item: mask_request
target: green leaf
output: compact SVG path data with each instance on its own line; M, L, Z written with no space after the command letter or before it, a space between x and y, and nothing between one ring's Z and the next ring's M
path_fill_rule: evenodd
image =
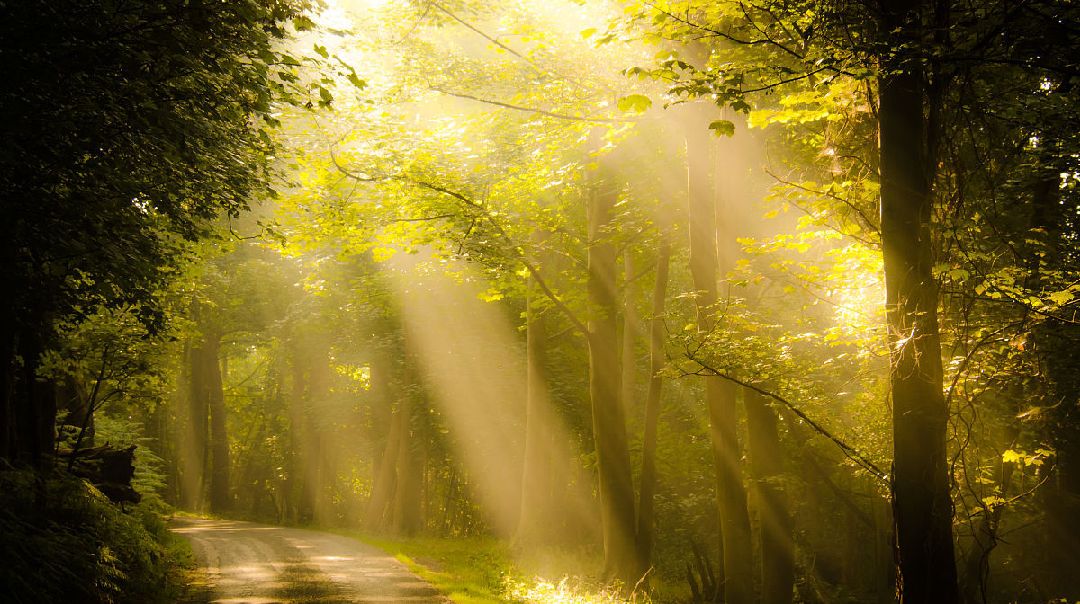
M348 81L354 85L357 88L362 90L362 89L366 88L367 84L366 82L360 78L354 73L350 73L347 77Z
M620 98L617 102L618 109L625 112L642 113L648 110L652 105L652 101L646 96L638 94L635 94Z
M315 52L324 58L329 58L329 53L326 47L320 45L316 43L314 47Z
M301 15L293 19L293 24L297 32L311 30L315 28L315 23L308 17Z
M726 136L730 137L735 135L735 127L733 122L726 120L716 120L709 124L708 128L717 136Z

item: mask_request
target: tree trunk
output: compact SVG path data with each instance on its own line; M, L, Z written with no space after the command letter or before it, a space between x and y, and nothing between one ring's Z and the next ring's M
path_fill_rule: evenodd
M366 529L377 531L386 529L388 510L396 489L396 481L397 475L396 468L401 440L401 431L400 410L395 410L391 416L389 430L384 451L377 469L371 495L365 513L364 522Z
M305 508L304 485L306 478L305 465L308 461L305 428L305 413L304 409L307 390L307 382L304 363L301 358L307 353L296 335L290 343L292 347L291 356L291 389L288 404L289 429L288 440L288 467L284 486L286 515L292 523L299 523L309 518L309 510Z
M37 373L43 348L40 336L34 329L26 329L17 337L16 346L23 365L14 382L13 395L13 459L28 463L35 468L42 468L45 456L51 454L55 439L56 399L52 383L38 378Z
M395 534L409 536L415 535L421 528L422 522L420 505L421 501L422 466L419 462L419 451L415 445L412 430L412 403L406 395L401 400L398 414L399 430L399 438L396 463L397 469L396 485L393 504L392 523Z
M209 398L205 393L207 389L207 379L203 355L200 351L203 345L192 342L188 344L187 357L187 364L189 368L187 418L185 446L187 460L182 487L182 499L186 508L192 510L200 510L203 505L208 463L209 409Z
M312 343L309 354L309 372L307 404L305 410L305 437L307 442L308 458L306 465L305 493L311 512L312 521L320 526L331 522L333 514L332 503L328 495L329 486L333 478L331 470L333 449L326 446L322 420L326 417L327 402L330 396L331 380L332 373L330 351L326 336L320 333Z
M210 510L215 513L225 512L232 508L232 495L230 489L229 431L227 427L225 405L225 391L222 382L222 366L226 366L227 360L219 358L221 349L221 335L216 330L207 334L203 350L206 375L206 383L207 407L210 412L210 444L211 460L210 483Z
M951 526L952 518L946 439L948 412L943 394L943 377L937 316L938 290L932 274L931 205L930 186L934 169L927 161L922 67L919 59L886 61L879 79L879 113L881 176L881 230L886 287L887 320L890 341L894 447L893 488L898 564L898 591L902 602L956 602L959 596ZM885 32L901 31L906 39L918 38L920 0L906 0L885 5L883 28Z
M754 601L751 531L745 491L739 466L740 448L737 435L736 400L736 386L716 377L706 377L705 381L706 397L716 474L719 522L722 536L722 559L724 601L730 604L741 604ZM715 199L709 167L709 132L702 121L689 119L686 126L688 175L690 242L690 265L696 296L698 330L705 335L714 328L713 312L718 298L717 283L718 270Z
M545 420L546 383L544 376L547 332L544 314L537 308L536 301L538 294L535 279L530 276L526 315L526 363L527 367L525 435L522 492L519 519L515 540L520 545L542 543L551 537L552 503L552 490L550 449L551 431Z
M657 480L656 469L656 454L663 379L661 373L665 364L664 341L664 314L672 244L669 225L662 221L652 302L652 316L650 322L650 373L648 391L645 407L642 449L642 459L636 541L638 575L644 574L651 566L655 537L654 501Z
M754 476L760 529L759 542L761 565L761 604L789 604L792 600L795 576L792 526L792 522L781 481L784 473L784 462L778 434L776 413L763 396L746 388L743 393L747 417L751 467Z
M610 174L601 167L601 174L588 198L588 297L591 307L588 338L590 371L589 385L599 480L606 575L631 582L635 568L635 517L633 489L625 422L625 412L620 399L617 328L616 265L617 253L606 232L612 224L612 213L619 190Z
M620 400L624 409L635 410L635 378L637 369L635 354L635 344L638 334L638 318L634 302L633 290L631 282L635 275L635 270L631 250L625 249L623 255L623 267L624 279L622 308L623 312L621 348Z

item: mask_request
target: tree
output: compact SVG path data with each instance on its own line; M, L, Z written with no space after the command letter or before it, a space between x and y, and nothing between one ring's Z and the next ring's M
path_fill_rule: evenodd
M171 0L157 3L67 2L22 2L6 7L0 47L13 63L0 102L5 119L0 132L8 143L0 153L1 276L9 291L0 311L0 457L37 463L52 447L55 412L44 393L51 386L36 379L40 353L54 344L56 322L70 315L83 316L99 305L134 307L146 326L159 331L163 318L154 293L186 245L204 234L211 219L221 213L237 215L254 196L266 191L271 144L267 131L274 100L295 98L288 78L297 63L275 47L286 34L285 21L300 16L306 1L236 0L210 8L202 3ZM16 373L16 357L23 358L22 372Z
M613 228L613 209L622 188L616 174L611 168L601 167L588 198L588 295L591 306L588 327L589 371L589 387L598 470L606 573L625 582L631 580L636 569L635 550L635 517L634 494L626 432L625 410L620 399L616 288L617 270L617 251L607 235ZM601 158L601 166L605 166L609 158Z
M938 287L932 272L931 214L934 161L927 140L940 134L927 132L921 59L898 52L895 59L884 62L879 79L879 111L881 171L881 235L886 287L886 305L891 355L891 390L894 442L893 491L898 559L898 589L902 602L955 602L959 599L952 530L952 506L946 445L948 412L945 402L938 318ZM918 0L886 6L882 18L882 31L902 33L893 43L897 48L920 37L923 4Z

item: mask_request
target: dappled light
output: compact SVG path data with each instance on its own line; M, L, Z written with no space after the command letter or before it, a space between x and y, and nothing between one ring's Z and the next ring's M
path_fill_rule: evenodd
M780 604L837 602L979 604L1080 602L1080 178L1080 7L1068 0L855 2L698 0L26 0L4 3L0 48L8 68L1 97L0 234L6 295L0 301L0 593L5 602L139 603Z

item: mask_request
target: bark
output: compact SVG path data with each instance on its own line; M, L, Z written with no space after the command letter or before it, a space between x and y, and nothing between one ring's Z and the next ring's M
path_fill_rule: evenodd
M56 398L52 383L38 378L37 373L43 348L39 334L31 330L24 330L17 339L17 351L23 362L15 380L13 392L14 411L13 440L14 444L13 459L28 463L35 468L42 468L45 456L51 454L55 440Z
M397 477L396 466L398 458L401 439L401 432L400 410L395 410L391 417L389 431L382 457L377 469L371 495L366 509L364 521L365 525L368 529L377 531L385 528L390 503L396 490L396 481Z
M778 434L776 413L763 396L750 390L744 390L744 398L747 415L751 467L754 477L760 529L759 539L761 600L762 604L789 604L792 600L795 576L793 542L793 526L786 499L786 494L781 482L784 474L784 462Z
M415 445L411 425L413 403L406 397L402 397L398 414L399 430L399 440L396 463L397 469L396 485L393 504L392 522L395 534L413 536L420 530L422 522L420 503L421 502L422 466L419 462L419 453Z
M638 335L638 318L634 302L633 290L631 280L635 275L635 268L631 252L628 248L623 254L623 264L624 282L622 307L623 313L621 347L621 370L620 385L621 391L620 398L624 409L635 410L635 377L636 373L635 342Z
M207 379L202 356L198 351L202 344L189 343L186 355L189 374L188 384L189 388L187 404L187 422L185 438L186 464L182 489L182 500L186 509L197 510L202 508L208 456L209 416L208 398L205 394Z
M719 523L722 536L721 541L724 600L730 604L740 604L754 600L751 532L746 497L739 466L740 452L736 426L736 386L716 377L706 377L705 381L706 397L716 475ZM690 119L686 125L688 176L690 240L690 265L694 286L698 293L696 300L698 329L704 335L714 328L713 311L718 298L717 283L718 270L715 201L709 167L709 132L702 121Z
M526 411L526 422L521 502L519 519L515 540L520 545L541 543L551 536L552 485L549 449L551 439L550 426L546 425L544 404L546 389L544 374L547 332L544 314L537 308L536 301L538 294L535 280L530 276L526 315L526 352L527 356Z
M944 398L940 340L937 320L938 290L932 274L932 245L930 233L932 167L927 160L923 75L919 59L896 59L886 62L879 80L879 117L881 173L881 227L891 359L890 381L893 411L894 460L893 469L893 500L898 562L898 590L901 602L956 602L959 598L951 525L952 517L946 438L948 411ZM918 35L921 0L906 0L885 5L883 31L899 31L913 39Z
M373 469L374 478L372 492L365 509L364 524L369 531L395 531L395 515L398 493L404 495L408 488L399 486L402 476L401 466L403 460L408 460L410 453L409 422L410 404L397 386L399 378L394 370L394 363L386 353L377 353L373 360L371 380L375 403L385 414L386 438L382 453ZM397 514L400 520L402 514L398 509Z
M619 192L613 178L601 167L601 175L588 199L588 294L591 310L588 326L589 362L590 366L589 385L599 480L606 575L632 583L635 564L635 516L633 490L625 422L625 412L620 399L617 327L616 265L617 253L606 232L611 226L613 209Z
M657 480L656 465L656 454L663 379L661 373L665 365L664 342L664 315L672 244L669 225L663 223L661 227L661 239L658 251L656 274L652 302L652 316L650 322L650 373L647 398L645 404L644 425L642 447L642 465L640 483L636 546L638 573L643 575L651 566L655 537L654 500Z
M222 388L222 366L228 361L220 359L221 335L216 330L206 334L202 352L206 375L206 385L207 409L210 413L210 451L211 455L210 488L210 510L216 513L225 512L232 508L232 497L230 483L229 435L226 421L225 400L225 392Z
M306 473L304 495L311 513L312 521L320 525L330 522L333 514L332 503L328 497L329 485L333 479L332 470L332 450L325 446L325 437L319 420L325 416L326 403L330 395L331 368L329 347L324 336L320 335L312 344L309 354L309 374L307 403L304 416L305 438L307 444L308 458L305 464Z
M302 358L307 353L295 336L292 341L291 362L292 377L290 398L288 404L289 428L289 459L287 477L284 487L287 516L293 524L310 519L310 509L305 507L304 484L306 478L304 465L307 461L307 445L305 431L305 418L304 405L307 389L307 378Z

